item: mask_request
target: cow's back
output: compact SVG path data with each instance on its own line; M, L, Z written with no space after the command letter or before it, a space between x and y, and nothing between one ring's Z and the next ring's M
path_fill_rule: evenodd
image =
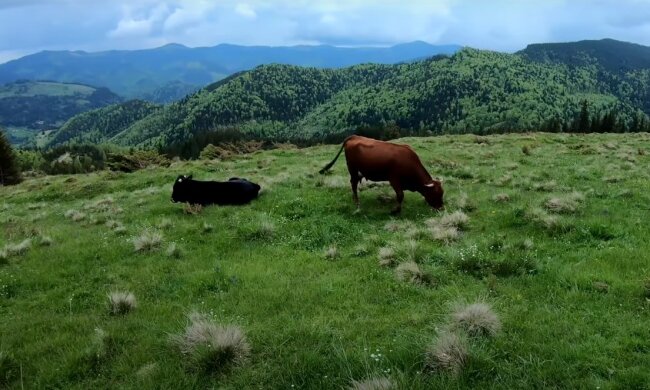
M353 136L345 143L345 153L348 166L352 171L356 170L362 174L366 179L374 181L382 181L389 180L391 176L404 178L411 175L421 164L419 159L415 153L409 146L390 143L371 139L359 136Z

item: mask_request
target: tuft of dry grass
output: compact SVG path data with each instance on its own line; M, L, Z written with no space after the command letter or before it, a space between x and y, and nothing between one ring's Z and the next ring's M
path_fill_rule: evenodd
M446 371L456 375L460 373L469 360L467 341L455 333L449 332L443 332L437 338L427 349L425 353L425 369L432 371Z
M214 226L210 224L206 223L208 222L203 222L202 227L201 229L203 233L208 233L213 231L214 230Z
M400 229L400 225L397 221L393 220L391 220L384 225L384 229L389 232L398 232Z
M70 219L75 222L79 222L85 219L86 218L86 214L77 210L71 209L64 213L64 216L69 219Z
M404 254L404 258L410 261L415 261L418 256L419 244L416 240L412 239L407 239L401 246L401 250Z
M387 267L393 266L396 262L395 253L394 249L390 247L383 247L379 249L378 257L379 263L380 266Z
M432 228L438 227L445 228L454 228L458 230L464 230L468 225L469 221L469 217L462 211L459 210L452 213L446 213L441 217L437 219L433 218L426 221L427 225Z
M133 310L137 307L137 302L135 297L132 293L123 291L115 291L108 294L109 307L111 314L116 315L121 315L126 314Z
M489 304L481 302L478 302L458 307L452 315L452 323L455 328L463 329L471 336L495 336L501 329L501 323L498 317L494 312Z
M554 215L550 215L542 209L537 208L527 212L526 216L529 220L549 230L554 230L562 226L561 222L558 217Z
M180 248L173 241L168 247L166 251L166 254L168 257L177 259L181 257L182 257L182 252Z
M172 221L168 218L163 218L159 223L157 226L159 229L164 230L171 228L173 225Z
M340 254L337 247L335 246L331 246L325 250L325 258L329 260L333 260L339 257L341 255Z
M510 174L507 174L499 178L495 181L495 185L502 187L507 185L512 182L513 178L514 177Z
M162 234L153 231L145 230L140 236L133 239L134 248L136 252L140 252L151 251L159 248L162 243Z
M463 192L459 196L456 200L456 205L460 210L470 212L476 210L476 205L472 202L470 200L467 194Z
M0 262L5 263L12 257L22 255L26 253L31 249L32 243L31 239L26 239L21 242L16 244L9 244L5 245L3 249L0 252Z
M201 213L203 209L202 205L198 204L196 204L184 203L183 208L183 210L184 214L191 215L197 215Z
M494 195L493 200L498 203L505 203L510 201L511 199L510 195L509 195L506 193L501 193Z
M363 381L359 381L353 380L351 385L349 389L352 390L390 390L395 388L394 384L389 378L383 377L376 377L374 378L369 378Z
M408 282L418 285L423 285L430 284L432 281L431 275L421 269L418 264L412 261L408 261L399 264L395 269L395 275L397 279L401 281Z
M207 372L217 372L229 366L241 366L246 362L250 354L251 348L243 331L239 327L232 325L221 325L213 322L205 315L198 313L192 313L189 317L190 322L183 333L172 337L172 341L178 346L182 354L188 356L195 367Z
M275 236L276 230L276 225L272 220L268 219L262 219L258 224L256 231L256 235L261 238L271 238Z
M431 228L432 238L437 241L441 242L445 244L450 244L456 241L460 238L460 232L457 228L453 227L447 227L435 226Z
M368 247L363 244L359 244L354 248L353 253L354 256L359 257L367 255L369 252Z
M574 192L570 194L565 196L561 196L553 197L549 199L545 202L544 207L551 212L556 213L572 213L576 212L583 202L585 198L583 194L574 191Z
M544 192L549 192L554 191L557 187L558 186L556 181L554 180L533 184L533 188L535 191Z
M39 235L37 241L39 246L51 246L53 243L53 241L51 237L43 235Z

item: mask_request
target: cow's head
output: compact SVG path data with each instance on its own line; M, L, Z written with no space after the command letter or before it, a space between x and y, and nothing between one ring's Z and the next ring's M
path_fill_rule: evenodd
M444 207L443 198L443 193L442 182L434 179L431 183L425 184L423 189L421 192L428 204L435 209L438 210L442 209Z
M172 202L185 202L187 199L187 195L188 187L187 185L192 178L192 175L187 176L185 175L179 175L176 180L173 187L172 196Z

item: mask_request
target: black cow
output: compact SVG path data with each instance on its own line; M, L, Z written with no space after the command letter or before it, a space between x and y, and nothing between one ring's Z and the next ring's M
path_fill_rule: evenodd
M192 179L192 175L188 176L180 175L176 180L173 187L172 198L172 202L179 202L204 205L216 204L221 205L240 205L248 203L257 197L261 187L257 184L251 182L245 179L233 178L226 182L208 181L197 181Z

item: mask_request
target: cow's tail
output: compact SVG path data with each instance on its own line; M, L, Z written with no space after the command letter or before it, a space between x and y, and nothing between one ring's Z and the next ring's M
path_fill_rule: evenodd
M321 174L323 174L332 168L332 167L335 163L339 157L344 148L346 143L350 138L351 137L347 137L343 142L340 149L333 160L318 172Z

